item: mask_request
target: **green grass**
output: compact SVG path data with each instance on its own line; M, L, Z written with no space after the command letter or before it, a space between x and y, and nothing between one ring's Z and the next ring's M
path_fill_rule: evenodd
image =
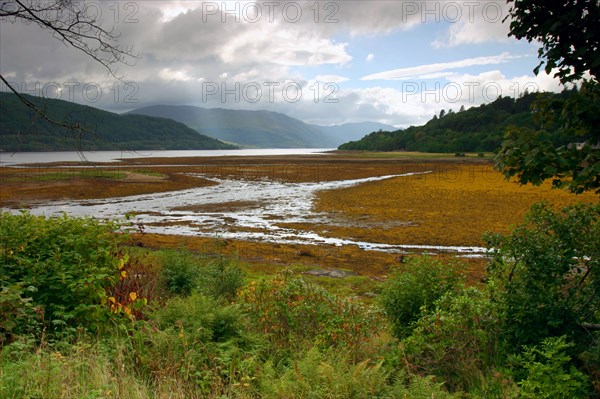
M504 315L486 287L464 287L460 284L439 298L413 304L423 287L440 294L448 263L423 256L412 267L382 283L360 275L341 279L308 276L301 273L319 266L243 263L232 257L181 250L151 250L130 246L127 236L114 233L124 226L90 219L33 217L25 212L18 216L3 214L0 226L0 345L0 398L35 398L193 399L198 398L442 398L503 399L548 392L568 393L568 397L581 398L592 392L587 375L575 370L567 349L574 347L564 337L530 349L520 358L514 356L516 345L506 350L497 342ZM406 331L407 338L395 337L389 317L393 310L410 306L419 314ZM597 364L589 360L600 352L597 340L581 355L581 361ZM370 294L395 298L394 307L385 309ZM422 276L430 267L445 273ZM491 281L491 291L503 288ZM563 381L571 382L571 389L559 384Z
M78 169L76 170L63 170L47 172L28 171L17 176L11 176L6 178L5 181L10 183L11 182L36 181L40 182L63 181L68 181L78 179L108 179L121 180L125 178L127 174L126 171L106 169Z

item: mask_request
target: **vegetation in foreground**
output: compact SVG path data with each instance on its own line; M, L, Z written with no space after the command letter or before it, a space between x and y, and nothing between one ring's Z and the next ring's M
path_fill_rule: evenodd
M269 398L391 398L577 398L600 396L599 280L597 272L600 247L599 206L579 205L556 212L543 205L534 206L524 222L507 235L490 235L485 238L493 251L485 285L466 286L460 261L446 262L426 257L412 258L384 282L379 296L373 305L338 296L288 271L247 282L235 260L180 251L147 252L128 246L128 236L123 224L67 217L49 218L3 212L0 227L1 248L0 337L0 396L4 398L202 398L206 397Z

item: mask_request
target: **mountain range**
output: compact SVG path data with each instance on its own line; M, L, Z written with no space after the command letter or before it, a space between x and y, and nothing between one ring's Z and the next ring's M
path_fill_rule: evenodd
M183 123L199 132L224 141L238 144L245 147L256 148L332 148L348 141L358 139L373 131L395 129L393 126L373 122L351 123L342 125L324 126L308 124L284 114L275 112L261 110L257 111L216 108L206 108L191 106L155 105L134 110L127 113L167 118Z
M72 129L70 130L39 117L34 110L26 105L14 93L0 92L0 150L13 152L26 151L113 150L117 149L134 150L228 149L237 147L198 133L184 124L169 119L138 115L122 115L105 111L92 107L56 99L48 99L22 94L23 98L45 112L51 120L66 122L74 126L79 125L83 130Z

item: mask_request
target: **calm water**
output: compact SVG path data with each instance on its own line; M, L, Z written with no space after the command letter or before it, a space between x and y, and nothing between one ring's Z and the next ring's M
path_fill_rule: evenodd
M84 160L92 162L111 162L119 159L153 157L171 157L175 158L184 157L203 157L226 156L257 156L280 155L298 155L323 153L334 149L244 149L240 150L201 150L157 151L140 151L136 152L118 151L99 151L79 153L75 151L65 152L22 152L18 153L0 152L0 165L7 166L28 163L44 163L61 162L80 161Z

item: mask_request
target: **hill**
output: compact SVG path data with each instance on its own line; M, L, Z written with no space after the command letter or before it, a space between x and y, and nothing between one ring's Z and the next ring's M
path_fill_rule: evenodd
M396 151L400 150L430 152L485 152L494 151L501 145L506 127L513 126L535 129L537 127L531 111L532 105L539 93L529 93L517 99L509 97L500 97L493 102L458 112L450 112L435 117L423 126L412 126L404 130L374 132L357 141L352 141L339 146L339 150ZM562 144L568 143L567 138L553 137L554 140ZM547 94L551 98L564 94Z
M156 105L133 110L127 114L138 114L169 118L185 124L193 129L225 141L237 143L245 147L258 148L329 148L337 146L340 142L332 139L317 126L307 124L299 120L280 113L268 111L255 111L214 108L209 109L200 107L188 106Z
M85 133L80 137L75 138L77 134L57 125L35 117L35 112L29 108L12 93L0 92L0 151L58 151L81 150L114 150L118 148L133 150L171 150L228 149L235 147L199 133L185 125L169 119L137 115L120 115L95 108L61 100L43 98L23 95L46 112L54 120L78 123L83 127L97 133L94 135Z
M349 123L338 125L323 126L319 125L311 125L320 130L334 141L336 146L352 140L357 140L369 133L381 130L384 131L398 130L395 126L374 122L361 122L359 123Z

